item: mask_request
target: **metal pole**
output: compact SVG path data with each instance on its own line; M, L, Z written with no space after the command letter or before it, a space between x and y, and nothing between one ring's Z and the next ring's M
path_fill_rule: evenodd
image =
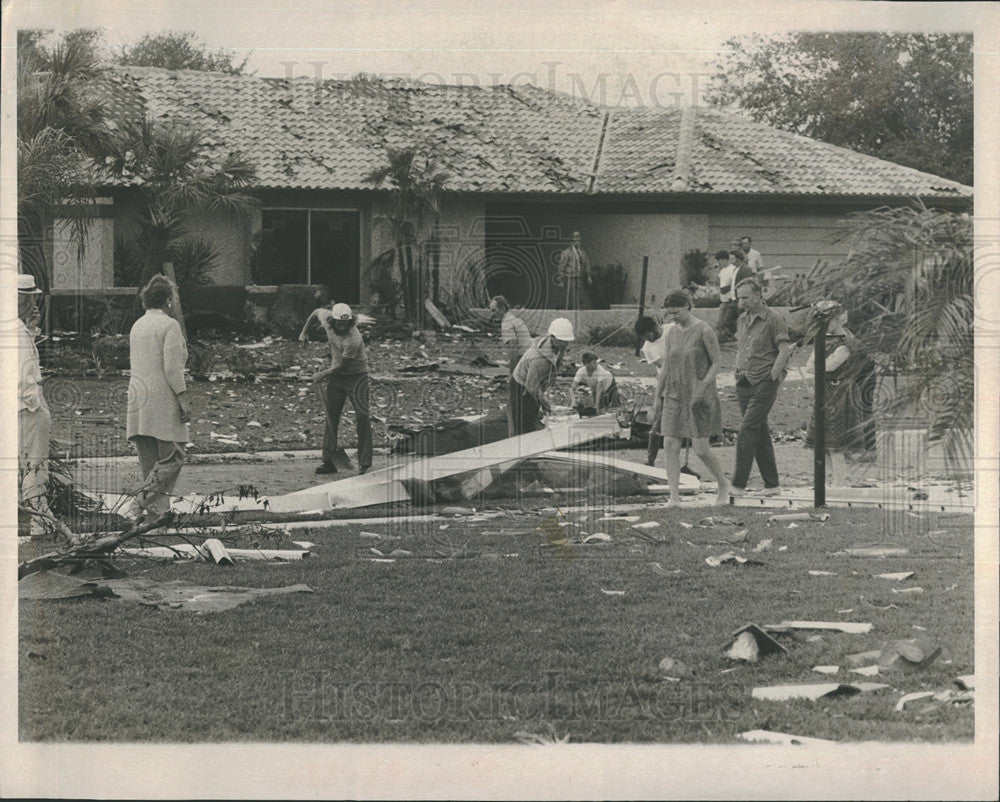
M649 256L644 256L642 269L638 317L643 317L645 310L645 303L647 284ZM635 354L636 358L640 355L643 338L639 337L636 343Z
M825 343L827 328L827 319L822 316L814 340L814 454L814 507L825 507L826 464L825 421Z

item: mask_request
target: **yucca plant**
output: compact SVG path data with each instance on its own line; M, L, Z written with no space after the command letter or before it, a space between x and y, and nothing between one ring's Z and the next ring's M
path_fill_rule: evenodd
M956 465L972 456L974 421L974 289L972 217L968 214L932 209L920 203L908 207L876 209L849 217L849 256L839 265L826 265L824 270L813 272L804 300L832 299L840 302L849 312L849 327L870 352L886 354L896 374L906 378L902 391L883 411L889 414L918 414L927 424L930 441L943 442L947 457Z

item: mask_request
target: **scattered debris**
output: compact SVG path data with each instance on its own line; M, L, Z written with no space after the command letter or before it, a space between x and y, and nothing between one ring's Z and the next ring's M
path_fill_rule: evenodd
M75 598L88 596L107 597L113 595L108 588L96 582L77 579L52 570L44 570L25 575L18 581L18 598L22 600L46 600Z
M890 573L885 573L876 575L872 575L876 578L880 578L895 581L903 581L912 577L916 574L913 570L908 572Z
M785 620L778 625L765 627L770 631L783 631L800 629L807 630L825 630L838 631L853 634L863 634L871 631L873 627L871 623L849 622L798 621Z
M543 734L533 733L525 731L519 731L514 733L514 737L523 744L532 745L551 746L565 744L570 741L570 733L560 737L551 723L546 722L547 733Z
M892 592L895 594L903 594L922 593L924 588L917 586L911 586L909 587L898 589L892 587Z
M662 679L676 680L691 675L691 670L682 662L666 655L658 664L658 670Z
M725 648L726 656L733 660L743 660L749 662L757 662L759 658L775 654L788 655L787 649L756 624L750 623L732 633L730 644Z
M838 673L840 671L840 667L836 665L817 665L812 668L812 671L824 674L830 675Z
M616 514L612 513L613 514L607 514L596 520L601 521L610 521L612 520L632 523L640 521L641 517L637 515Z
M785 746L824 746L833 744L836 742L823 739L799 736L765 730L753 730L740 733L736 736L743 740L753 743L764 743Z
M700 520L697 526L706 528L718 526L743 526L743 521L730 518L711 516Z
M959 689L971 691L975 689L975 675L964 675L955 679L954 682Z
M908 673L920 671L928 667L941 653L941 648L926 637L918 637L913 639L900 640L884 643L879 653L878 666L887 669L896 669Z
M889 687L889 685L878 683L830 683L828 684L795 684L753 688L752 693L752 698L771 701L785 701L799 699L817 700L821 698L831 698L852 696L862 693L878 691Z
M904 556L910 553L907 548L863 547L852 547L834 553L834 556L869 557L878 558L897 556Z
M612 590L601 588L601 592L606 595L613 596L624 596L626 592L625 590Z
M706 564L712 567L718 567L725 564L742 565L748 564L753 565L765 565L763 562L739 555L734 552L728 552L718 556L710 556L705 559Z
M119 549L116 553L136 557L165 560L190 559L200 559L216 561L206 542L200 546L188 543L171 546L156 546ZM305 550L257 549L236 549L223 547L224 556L236 560L260 560L295 561L308 558L312 552Z
M612 538L606 533L594 533L582 539L582 543L586 544L591 543L608 542L612 542Z
M222 542L214 538L204 540L202 546L216 565L234 565L233 559Z
M866 666L866 667L850 669L851 673L854 673L865 676L877 676L879 673L879 666L877 665Z
M913 701L929 698L938 703L946 703L956 705L972 704L974 700L974 691L967 691L947 689L942 691L925 691L906 694L900 698L895 707L896 712L902 712L906 705Z
M759 553L763 551L768 550L772 547L773 543L772 539L763 539L751 550L755 553Z
M641 523L635 524L631 527L634 529L644 530L657 528L661 526L660 522L652 521L647 521Z
M809 570L808 573L813 576L836 576L836 573L827 571L819 570Z
M770 516L767 521L768 525L778 522L826 522L830 517L828 513L799 512L801 513L791 513L775 515Z
M658 562L653 562L649 564L657 574L664 576L672 576L680 573L681 569L667 570Z

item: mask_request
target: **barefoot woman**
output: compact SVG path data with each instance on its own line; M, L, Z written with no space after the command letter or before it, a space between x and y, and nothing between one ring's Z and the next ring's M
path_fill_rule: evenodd
M676 290L668 295L664 301L665 323L673 322L666 336L666 354L659 375L654 418L660 415L669 485L671 490L671 507L679 506L680 453L682 438L690 438L696 455L702 460L718 483L717 504L726 504L729 500L729 483L709 445L709 437L721 434L721 409L716 389L716 376L720 367L721 354L717 337L712 327L692 315L690 298L684 290Z

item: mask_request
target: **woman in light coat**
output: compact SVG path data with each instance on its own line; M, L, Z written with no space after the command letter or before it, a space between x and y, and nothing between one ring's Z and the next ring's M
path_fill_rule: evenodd
M127 413L127 438L135 443L144 480L138 498L142 510L147 511L150 521L159 518L170 509L170 496L185 460L184 444L189 440L186 386L184 375L187 351L180 325L172 316L175 293L173 283L163 275L155 275L140 294L146 313L133 325L130 334L130 376Z

